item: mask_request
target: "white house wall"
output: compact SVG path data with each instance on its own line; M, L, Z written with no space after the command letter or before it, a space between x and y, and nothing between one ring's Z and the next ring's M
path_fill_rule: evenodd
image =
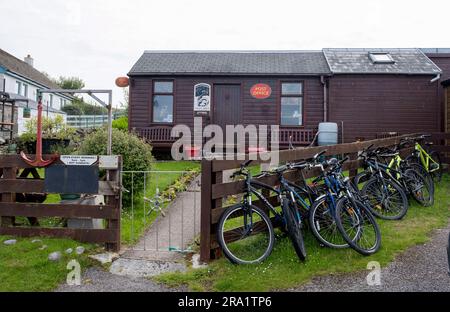
M37 110L35 109L31 109L30 112L30 118L23 118L23 112L24 108L20 107L18 107L18 136L22 135L26 130L26 122L30 120L30 119L34 117L35 119L37 116ZM60 114L53 112L47 112L44 108L42 115L44 117L48 117L53 119L58 115L59 115L63 116L64 122L65 123L67 119L67 115L65 114Z
M5 73L3 76L5 80L5 91L9 93L17 94L17 87L16 82L19 81L23 84L26 84L28 87L27 98L36 102L37 90L42 87L37 85L30 81L23 79L23 80ZM54 93L53 98L53 104L51 107L58 110L61 110L61 99L66 100L66 104L70 104L70 101ZM43 105L50 105L50 94L43 93Z

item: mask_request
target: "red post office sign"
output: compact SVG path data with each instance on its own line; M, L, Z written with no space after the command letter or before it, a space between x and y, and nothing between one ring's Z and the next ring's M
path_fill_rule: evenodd
M265 99L271 96L272 90L270 86L266 84L260 83L252 86L252 87L250 90L251 96L257 99Z

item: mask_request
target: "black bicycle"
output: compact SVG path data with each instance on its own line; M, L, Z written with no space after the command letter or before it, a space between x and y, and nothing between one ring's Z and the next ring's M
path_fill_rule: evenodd
M227 258L233 263L238 264L250 264L262 262L270 255L273 249L275 237L272 222L268 215L269 211L274 214L273 222L278 223L287 224L283 212L278 212L265 196L262 195L261 189L275 194L280 197L284 203L283 194L277 189L266 184L260 182L256 179L268 174L264 173L258 176L253 177L247 167L251 163L251 159L242 164L239 170L232 175L232 177L243 176L244 178L245 188L243 201L225 210L219 221L217 231L217 236L218 242ZM267 209L266 211L252 204L254 197L261 201Z

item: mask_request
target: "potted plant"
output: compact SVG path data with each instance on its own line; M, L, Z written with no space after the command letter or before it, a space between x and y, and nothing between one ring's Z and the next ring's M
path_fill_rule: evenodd
M64 121L64 118L60 115L58 115L54 118L43 117L42 122L42 140L43 154L49 154L53 153L59 149L68 147L69 143L76 136L76 132L74 128L68 127ZM20 136L20 140L22 148L27 150L31 154L35 153L36 144L37 122L37 118L33 118L26 122L26 132Z

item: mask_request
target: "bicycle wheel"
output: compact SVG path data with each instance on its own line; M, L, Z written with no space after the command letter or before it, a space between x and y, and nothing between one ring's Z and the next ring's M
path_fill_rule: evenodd
M410 192L416 201L423 206L429 206L433 205L434 201L434 195L433 189L425 177L422 176L417 170L413 169L406 169L404 173L405 179L406 179L406 183Z
M218 242L225 255L232 263L239 264L252 264L264 261L272 253L274 242L274 232L272 224L266 213L256 206L245 206L242 204L238 204L227 209L222 215L219 222L217 232Z
M286 198L283 198L282 207L283 215L286 221L286 225L289 236L292 243L299 259L303 261L306 259L306 249L304 243L301 226L301 224L298 219L299 213L297 209L296 205Z
M335 219L335 210L334 205L331 201L330 196L324 196L318 198L314 203L310 209L309 216L309 223L313 234L320 243L328 247L333 248L347 248L348 246L337 227ZM337 201L337 197L333 197L334 201Z
M441 181L443 172L442 163L440 155L437 151L434 151L429 154L435 163L431 162L429 171L432 177L435 182L439 182ZM435 167L439 166L438 167L438 168Z
M349 198L343 197L338 202L336 206L336 220L337 226L346 242L357 252L363 255L371 255L378 251L381 245L381 232L375 219L370 212L370 210L359 201L352 202Z
M415 170L421 174L427 181L427 183L431 186L431 190L434 194L434 188L435 190L434 184L434 180L432 175L421 165L417 163L410 163L412 164L408 164L408 168L414 169Z
M362 196L365 196L370 204L368 207L373 214L377 217L388 220L398 220L404 217L409 207L407 196L401 187L396 183L388 179L377 177L372 177L363 187L361 191Z

